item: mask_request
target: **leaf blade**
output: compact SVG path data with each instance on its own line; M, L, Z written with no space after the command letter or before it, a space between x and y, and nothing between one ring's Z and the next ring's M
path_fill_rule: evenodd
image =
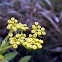
M29 61L31 58L31 56L26 56L22 58L19 62L29 62Z
M17 54L18 53L13 52L9 52L11 53L5 54L3 59L4 59L8 61L14 58Z

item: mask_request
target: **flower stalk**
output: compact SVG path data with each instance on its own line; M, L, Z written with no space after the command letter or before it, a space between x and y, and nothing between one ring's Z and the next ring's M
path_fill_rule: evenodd
M4 48L3 47L0 51L2 51L8 49L14 46L12 45L9 46Z
M9 33L4 40L3 41L1 45L1 50L3 48L9 37ZM13 33L13 30L11 28L9 32L10 33Z

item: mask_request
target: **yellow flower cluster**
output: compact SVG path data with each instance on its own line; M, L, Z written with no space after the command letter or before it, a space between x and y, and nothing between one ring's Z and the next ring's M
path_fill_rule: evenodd
M28 28L26 24L18 23L17 24L18 20L17 20L13 17L12 16L11 20L8 20L8 24L7 29L11 29L15 32L17 32L17 28L18 29L22 31L21 34L17 33L15 33L14 37L12 33L9 33L9 38L10 36L9 41L10 39L10 44L14 46L13 47L14 49L18 48L18 45L23 45L25 48L30 49L36 50L37 49L41 49L42 47L41 43L42 44L45 42L43 40L39 39L37 39L37 36L41 35L45 35L46 34L44 30L46 29L42 27L41 27L38 22L35 22L35 25L32 25L32 28L31 33L32 33L34 34L29 34L29 37L26 37L26 34L23 34L23 31L26 31Z
M23 33L19 34L16 34L14 37L13 34L10 33L9 36L11 38L9 38L11 46L12 44L14 49L15 49L19 46L17 45L24 44L22 43L26 40L24 40L26 36L26 34L21 34ZM12 36L13 36L13 37L12 38Z
M41 35L46 35L45 30L44 32L45 28L42 27L42 29L38 22L35 22L35 25L32 25L32 28L31 33L33 33L33 35L31 34L30 33L28 38L25 38L25 42L22 44L25 48L30 49L36 50L37 49L41 49L42 47L41 43L42 44L45 42L43 40L39 39L37 39L37 34L38 36Z
M17 29L24 31L26 31L28 28L26 24L18 23L20 24L17 24L16 28L17 26Z
M7 29L12 29L13 31L17 31L16 25L17 25L18 20L16 20L13 16L10 21L9 19L8 22Z
M17 30L18 29L19 29L23 31L26 31L28 28L26 24L18 23L17 24L18 20L17 20L13 17L12 16L11 20L8 20L8 24L7 29L12 29L15 33Z
M45 28L40 26L38 22L35 22L35 25L32 25L32 28L31 33L33 33L39 35L46 35L45 30L44 32Z
M39 39L37 39L37 38L33 36L34 34L33 35L31 34L30 33L28 38L25 38L25 42L22 44L25 48L30 49L36 50L37 49L41 49L42 47L42 45L40 45L44 43L43 40Z

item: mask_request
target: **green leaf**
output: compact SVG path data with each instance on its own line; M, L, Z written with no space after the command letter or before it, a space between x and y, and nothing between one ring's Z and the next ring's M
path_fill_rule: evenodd
M31 58L31 56L26 56L22 58L19 62L29 62L29 61Z
M3 55L0 55L0 59L3 59Z
M8 60L8 61L14 58L17 54L18 53L13 52L9 52L11 53L5 54L3 59Z

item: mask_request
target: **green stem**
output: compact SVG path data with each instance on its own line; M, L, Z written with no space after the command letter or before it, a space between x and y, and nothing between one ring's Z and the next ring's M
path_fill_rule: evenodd
M23 33L22 29L21 32L22 33Z
M15 33L16 34L17 34L16 30Z
M41 38L43 37L39 36L37 37Z
M9 37L8 34L5 39L3 41L1 45L1 50L7 41ZM14 30L10 29L9 33L13 33L13 31Z
M4 40L1 45L1 49L2 49L6 42L9 37L8 34L7 36Z
M12 45L9 46L4 48L0 50L0 51L8 49L14 46Z
M8 34L4 40L6 42L8 39L9 37Z

